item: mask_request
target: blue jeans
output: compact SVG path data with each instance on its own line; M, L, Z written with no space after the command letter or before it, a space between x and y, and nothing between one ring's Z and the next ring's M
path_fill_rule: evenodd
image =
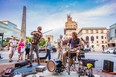
M51 58L51 53L49 49L47 49L46 59L48 56L49 61Z

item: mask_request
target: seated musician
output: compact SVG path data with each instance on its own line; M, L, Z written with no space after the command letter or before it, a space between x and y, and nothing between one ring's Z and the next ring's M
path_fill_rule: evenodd
M72 47L70 49L70 51L69 49L69 55L68 55L68 53L68 51L65 51L65 53L63 53L63 62L65 66L66 64L66 58L67 54L69 57L70 58L68 59L71 66L73 63L73 57L76 56L78 58L79 55L77 51L77 50L81 49L80 48L79 44L80 46L80 40L77 36L77 33L76 32L72 32L72 37L69 41L68 46Z

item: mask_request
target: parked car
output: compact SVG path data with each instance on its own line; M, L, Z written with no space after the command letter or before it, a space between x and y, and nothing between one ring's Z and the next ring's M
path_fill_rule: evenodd
M116 54L116 49L115 47L113 54Z
M115 49L116 48L109 48L105 50L104 53L113 53Z

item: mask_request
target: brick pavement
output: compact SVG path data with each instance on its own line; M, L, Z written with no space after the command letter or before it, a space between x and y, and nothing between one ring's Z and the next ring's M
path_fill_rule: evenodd
M6 63L0 64L0 74L4 73L2 72L4 71L8 68L14 68L14 66L16 62L11 62L13 63Z
M71 75L68 75L65 70L65 72L62 73L64 74L59 75L55 75L47 70L43 73L45 77L78 77L77 73L73 71L71 71ZM8 63L0 64L0 73L4 73L2 72L8 68L13 68L16 62L11 62L13 63ZM102 72L102 70L98 70L92 69L94 70L93 73L99 75L101 76L99 77L116 77L116 75L113 75ZM47 65L44 63L42 63L42 65Z

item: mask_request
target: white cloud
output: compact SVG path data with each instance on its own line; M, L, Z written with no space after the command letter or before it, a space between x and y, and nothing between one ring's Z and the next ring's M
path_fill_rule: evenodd
M106 27L111 25L112 24L116 21L115 17L111 16L112 15L114 14L115 16L116 10L115 12L116 6L115 7L116 3L111 3L113 4L107 4L103 6L99 7L101 6L91 9L92 10L87 10L83 12L79 12L75 11L66 10L59 12L51 14L46 13L44 14L40 14L38 10L38 12L30 11L28 12L27 17L27 32L29 36L30 34L30 32L34 30L36 30L37 26L40 25L43 27L43 32L48 31L46 30L54 29L54 30L46 34L53 34L55 38L55 39L59 37L58 36L61 34L65 34L63 33L64 31L65 23L67 19L65 18L67 18L67 14L71 13L71 15L74 21L75 20L77 22L78 22L79 27L85 27L89 26L87 27L94 26L106 26Z
M103 6L100 7L100 6L96 8L93 8L93 9L82 12L79 12L79 13L75 11L76 12L72 12L72 15L75 20L79 22L79 25L81 25L81 27L88 26L109 26L115 22L116 21L115 17L111 16L114 15L116 16L116 9L115 11L116 7L116 5L115 7L116 3L111 3L113 4L107 4Z
M116 10L116 5L115 7L116 3L111 3L113 4L109 4L102 6L100 6L96 8L94 8L90 10L88 10L84 12L79 13L75 12L74 13L74 14L78 14L79 16L90 17L95 17L100 16L98 17L103 16L107 16L113 13L116 13L115 8Z

